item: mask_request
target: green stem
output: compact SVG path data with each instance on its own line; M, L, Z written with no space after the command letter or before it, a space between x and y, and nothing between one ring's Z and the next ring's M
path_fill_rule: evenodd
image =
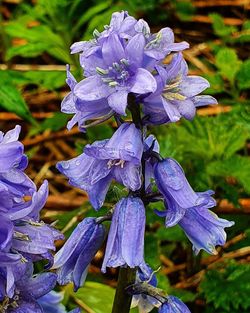
M124 268L121 267L119 270L119 274L117 287L114 301L113 306L112 313L128 313L130 310L131 303L132 299L132 295L129 295L125 290L129 285L134 284L136 275L136 269L133 269L128 267Z
M132 299L132 295L131 295L126 292L126 288L131 285L135 283L136 275L136 268L120 267L115 297L112 310L112 313L129 313ZM143 127L141 117L140 106L136 103L135 98L133 94L129 94L128 99L128 108L131 113L133 122L137 128L143 131ZM144 181L145 171L145 165L143 160L142 165L143 187L139 191L141 198L145 195L145 185Z

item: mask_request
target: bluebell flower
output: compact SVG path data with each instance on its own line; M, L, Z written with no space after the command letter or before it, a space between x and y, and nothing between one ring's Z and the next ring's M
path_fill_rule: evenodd
M144 243L145 221L145 210L144 205L141 199L137 197L129 196L128 198L123 198L116 204L112 218L111 226L109 232L105 254L104 260L102 266L102 271L106 273L106 267L128 266L132 268L139 266L140 264L144 262Z
M71 160L59 162L57 165L58 170L69 178L69 183L72 185L82 189L88 193L91 204L95 209L99 209L103 204L107 192L110 184L113 179L122 184L126 187L134 191L139 189L141 186L140 167L143 150L142 136L140 131L136 128L134 124L123 123L109 140L96 141L91 145L86 146L83 154Z
M164 197L165 202L168 209L166 212L167 216L167 226L173 226L177 224L180 219L184 216L186 209L199 205L201 200L199 196L192 188L186 178L183 170L179 163L175 159L167 158L162 161L158 162L154 165L154 171L155 181L159 190Z
M89 101L91 106L91 101L103 101L103 98L107 99L109 105L116 113L124 115L126 110L128 93L143 94L154 92L157 86L155 79L151 73L146 69L143 66L144 47L146 42L143 34L137 34L130 39L125 47L120 37L115 33L111 33L107 38L102 45L98 62L90 56L89 59L91 63L95 66L96 73L84 79L74 87L74 94L82 101Z
M186 235L192 243L194 251L197 255L202 248L208 253L213 254L218 254L215 248L218 244L221 246L225 244L226 240L226 233L224 228L233 226L234 222L230 221L220 218L212 211L208 210L211 206L208 200L206 204L201 205L187 209L181 220L180 218L179 224L184 231ZM209 197L206 193L202 193L205 199Z
M155 213L166 218L165 223L167 227L175 226L177 223L181 226L193 245L193 249L197 255L201 248L209 253L216 254L215 246L224 244L226 240L226 234L224 230L225 227L230 227L235 223L222 219L218 218L216 214L208 210L216 205L216 201L212 197L213 191L199 192L195 192L191 187L186 178L182 168L175 160L168 158L156 164L154 170L156 183L161 193L163 194L166 208L166 211Z
M42 308L37 301L40 298L49 292L53 289L56 283L56 274L52 273L44 273L33 276L33 267L32 263L28 263L24 264L16 265L13 269L13 274L16 282L15 287L11 289L11 294L5 295L2 296L0 307L0 311L3 313L44 313ZM8 282L6 279L6 272L0 270L0 282L4 281L8 289ZM0 294L1 292L1 286L0 288Z
M71 90L71 91L63 100L61 106L61 111L68 114L74 114L73 118L69 121L67 125L68 129L71 129L78 122L79 129L84 132L85 130L85 122L89 120L101 118L106 119L111 116L113 112L111 108L109 107L107 99L102 99L102 101L92 102L90 106L88 102L84 102L77 98L74 94L74 87L76 86L77 82L73 76L70 72L69 66L67 66L67 77L66 81Z
M97 252L100 248L105 238L105 227L101 224L97 223L96 218L85 218L82 222L78 224L69 238L64 245L56 254L54 258L54 263L53 268L57 269L58 279L59 284L65 285L73 280L75 292L84 282L87 274L89 264L92 260Z
M15 271L16 267L28 262L36 261L42 259L47 259L51 262L52 257L51 250L55 250L54 241L63 237L60 233L52 227L40 221L40 211L43 207L48 196L48 184L46 180L38 190L35 185L24 172L28 162L27 157L24 155L23 146L18 140L21 127L17 126L5 134L0 133L0 161L6 164L0 166L0 217L1 221L0 238L0 272L4 273L6 281L4 285L6 295L10 296L15 288L16 284Z
M191 313L187 306L179 299L177 297L173 296L168 296L166 302L159 308L158 312L161 313Z
M147 121L152 124L161 124L169 122L176 122L182 117L191 120L195 115L196 111L196 107L212 104L217 104L216 98L206 95L198 95L210 86L207 80L198 76L188 76L188 67L181 53L178 54L174 55L170 64L163 66L156 66L158 73L155 78L157 82L157 90L147 97L143 99L144 108L144 112L148 119Z

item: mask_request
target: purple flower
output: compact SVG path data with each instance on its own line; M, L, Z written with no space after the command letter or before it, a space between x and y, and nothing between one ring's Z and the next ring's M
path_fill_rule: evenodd
M20 133L21 127L17 125L15 128L7 132L5 135L0 131L0 180L1 188L2 190L4 185L8 188L8 192L11 192L13 195L18 196L31 195L36 189L35 185L30 179L23 171L27 166L28 163L27 158L23 153L23 145L18 140L19 135Z
M193 248L197 255L201 248L209 253L216 254L215 246L224 244L226 240L226 234L224 230L225 227L230 227L235 223L219 218L215 214L207 209L216 206L216 201L210 196L214 193L211 191L201 192L195 193L189 184L181 167L175 160L169 158L157 163L154 170L156 183L161 193L163 194L167 210L163 212L156 212L157 214L166 218L166 227L172 227L178 223L183 229L187 236L193 244Z
M130 196L126 198L123 198L116 204L113 215L110 229L108 237L104 260L102 266L102 271L106 273L106 267L128 266L133 268L138 266L145 261L143 257L144 251L144 243L145 221L145 210L143 202L140 198Z
M159 308L158 312L161 313L190 313L190 311L188 308L181 300L174 296L168 296L166 302Z
M108 100L108 104L116 113L124 115L126 110L128 93L140 94L144 94L156 91L156 82L154 77L148 70L143 67L143 63L144 49L146 42L143 34L137 34L130 39L124 48L123 40L117 34L112 32L103 43L98 56L94 55L88 57L92 67L94 64L95 72L77 84L74 88L74 95L82 101L87 101L96 103L98 101L103 101L104 98Z
M59 250L55 256L53 268L58 270L58 283L64 285L72 281L73 281L75 291L82 285L87 275L88 267L90 263L101 246L105 238L105 229L102 224L98 224L95 218L86 218L80 223L79 223L63 247Z
M67 66L67 77L66 81L71 90L71 91L63 100L61 106L61 111L68 114L74 114L74 117L67 123L67 128L70 129L77 123L81 131L85 131L85 123L87 120L98 119L106 119L112 115L113 113L112 109L110 108L106 99L104 98L103 100L95 102L82 101L74 95L74 87L76 86L77 82L73 76L70 72L69 66Z
M182 54L178 52L173 58L170 64L163 66L157 66L158 75L155 78L157 82L157 90L143 100L144 106L144 112L148 118L148 122L154 124L161 124L169 122L176 122L182 117L191 120L195 115L197 107L210 104L217 104L217 100L212 97L207 95L201 96L197 95L210 86L207 80L198 76L188 76L188 68L186 63L183 58Z
M218 254L214 246L220 245L224 245L226 241L226 233L224 230L225 227L230 227L234 225L234 222L228 221L224 219L220 218L212 211L207 209L211 207L211 203L207 199L207 204L194 207L187 209L179 224L193 245L193 249L197 255L201 249L202 249L211 254ZM210 196L205 193L202 193L204 198L208 198Z
M68 177L71 184L84 190L88 193L90 201L95 209L99 209L103 204L107 192L112 179L114 179L128 188L134 191L139 189L141 185L140 170L141 159L143 150L142 136L140 131L136 128L134 124L123 123L109 140L97 141L92 144L85 147L83 154L69 161L64 161L57 164L59 171Z
M2 302L3 308L0 303L1 312L6 313L44 313L44 312L36 300L43 296L49 292L53 289L56 283L56 274L52 273L44 273L33 276L33 267L32 263L23 264L17 265L13 268L13 276L16 282L15 286L12 290L11 295L6 295L2 298ZM0 271L0 281L5 281L7 285L6 274L4 271Z
M176 225L179 221L184 215L186 210L190 208L199 205L202 200L196 192L192 188L186 178L183 170L179 163L173 159L167 158L155 164L154 169L154 174L156 183L159 190L164 197L165 203L168 209L167 211L163 213L166 218L166 225L169 227Z

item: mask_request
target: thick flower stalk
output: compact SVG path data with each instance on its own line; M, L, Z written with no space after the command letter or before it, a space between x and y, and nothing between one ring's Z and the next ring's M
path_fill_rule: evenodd
M219 218L209 210L216 205L212 191L194 191L190 185L181 166L176 160L160 156L160 147L155 137L147 133L147 127L176 122L183 118L190 120L194 118L197 107L216 104L217 100L208 95L201 94L209 85L208 81L202 77L189 75L187 65L181 52L190 46L185 42L175 43L173 32L170 28L164 28L156 34L152 34L148 25L143 19L137 20L124 12L117 12L112 15L110 24L105 26L103 32L94 31L94 38L89 41L78 42L72 45L71 52L80 54L80 63L85 77L77 82L67 65L67 83L71 90L62 103L62 112L75 114L67 126L70 128L77 123L81 131L86 131L90 127L103 122L113 117L117 124L117 129L111 138L86 145L82 154L71 160L58 162L57 169L68 178L70 184L87 192L93 208L99 210L104 204L110 185L114 183L122 184L128 195L122 197L105 216L97 218L87 218L80 223L64 246L56 255L55 267L58 271L58 281L63 284L73 280L76 289L84 282L88 266L104 240L104 227L101 223L111 220L102 268L103 273L109 267L120 267L118 283L112 313L129 313L133 294L133 305L138 305L140 313L150 312L154 307L158 307L160 313L169 312L190 312L186 305L174 296L169 296L157 288L153 270L146 265L144 259L144 237L148 202L163 201L166 209L155 214L165 218L165 227L172 227L179 224L193 245L196 254L202 249L210 253L215 254L217 245L224 245L226 238L224 227L231 227L234 223Z

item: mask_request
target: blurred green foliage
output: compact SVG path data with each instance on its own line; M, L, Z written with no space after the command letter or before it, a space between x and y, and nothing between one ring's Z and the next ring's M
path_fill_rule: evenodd
M39 123L35 121L23 96L26 90L38 92L43 91L60 92L65 84L65 72L57 69L20 71L10 69L14 63L63 65L67 63L71 64L77 77L81 77L77 56L70 55L69 48L73 42L91 38L93 32L96 28L100 30L107 24L113 11L128 10L131 15L145 18L155 28L178 24L182 31L182 23L191 21L197 10L190 0L110 0L106 1L98 0L37 0L34 5L29 1L22 1L11 9L11 18L6 20L2 18L0 29L2 63L6 63L6 70L0 70L0 108L15 113L30 123L30 136L49 130L53 132L64 128L69 117L59 112ZM208 55L201 56L201 61L208 70L203 76L209 80L211 87L205 92L215 95L221 105L230 106L230 111L216 116L197 116L193 122L182 121L176 125L166 125L153 130L160 143L162 155L176 158L183 166L194 189L201 191L211 188L215 190L217 199L227 199L240 209L238 202L239 198L247 198L250 194L250 162L247 144L250 138L250 101L248 97L250 85L250 59L245 55L243 44L250 43L250 21L246 19L241 26L229 25L224 23L224 17L216 12L209 14L212 22L212 35L204 38L205 43L210 49ZM169 279L161 272L157 273L160 288L164 289L169 293L177 295L194 307L197 297L207 303L205 308L198 309L194 312L220 313L233 312L249 312L250 270L249 265L232 261L207 271L198 289L183 290L171 287L172 275ZM188 240L178 226L168 229L163 228L163 221L152 212L154 208L162 209L157 202L148 208L145 259L155 270L161 263L159 255L164 255L177 264L189 258L193 258ZM73 302L77 301L99 313L110 313L114 290L105 284L103 275L97 278L91 275L93 281L89 281L75 295L72 291L72 286L66 286L64 302L70 309ZM232 246L229 250L238 249L245 245L250 245L249 219L244 215L235 215L231 218L236 221L236 226L229 230L229 239L243 232L247 238ZM67 228L69 221L73 227L80 216L103 213L87 212L90 207L86 206L56 217L60 229L66 228L66 236L71 232L72 227ZM113 130L109 125L103 125L89 130L83 140L77 142L76 149L80 153L85 143L110 137ZM121 186L113 186L108 193L107 204L115 202L125 193ZM201 260L207 257L206 253L202 253ZM193 266L197 272L200 266Z

